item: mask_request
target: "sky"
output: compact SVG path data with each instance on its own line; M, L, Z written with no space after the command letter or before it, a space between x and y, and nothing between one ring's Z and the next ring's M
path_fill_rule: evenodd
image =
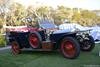
M25 6L26 7L30 6L28 5L39 6L44 6L42 5L46 6L50 6L54 8L57 8L57 6L61 6L62 5L66 7L75 8L81 8L91 10L100 10L100 0L15 0L15 2L17 2Z

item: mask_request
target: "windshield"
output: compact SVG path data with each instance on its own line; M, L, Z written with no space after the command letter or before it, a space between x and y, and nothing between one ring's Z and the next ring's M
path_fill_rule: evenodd
M54 22L51 20L45 19L43 19L39 21L40 28L41 27L45 29L48 28L56 28L56 25L52 23Z

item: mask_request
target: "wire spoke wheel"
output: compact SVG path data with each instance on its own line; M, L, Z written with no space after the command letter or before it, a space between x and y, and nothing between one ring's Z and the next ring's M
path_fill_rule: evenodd
M95 46L95 42L93 38L94 37L89 36L89 40L84 40L81 46L81 50L84 51L92 51Z
M84 40L84 45L82 45L83 49L86 50L90 48L91 47L91 43L87 40L85 42Z

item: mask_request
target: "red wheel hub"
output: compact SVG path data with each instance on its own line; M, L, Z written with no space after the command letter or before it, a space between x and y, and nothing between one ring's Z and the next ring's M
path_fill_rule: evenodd
M29 42L30 44L33 48L37 48L38 46L38 41L39 43L38 38L35 34L31 34L29 38Z
M75 54L76 50L72 42L68 40L67 40L63 42L62 41L61 48L65 56L69 57L73 57Z

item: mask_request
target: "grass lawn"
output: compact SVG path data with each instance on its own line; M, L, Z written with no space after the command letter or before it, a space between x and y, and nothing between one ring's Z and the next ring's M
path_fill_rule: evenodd
M76 59L72 59L74 60L64 58L60 53L56 51L50 52L39 52L35 51L35 52L33 51L29 52L31 51L21 52L23 53L16 56L12 55L11 51L9 50L4 51L0 52L0 67L100 67L100 56L98 56L98 54L100 50L100 44L99 44L97 45L96 45L95 49L91 52L81 52L79 57Z

